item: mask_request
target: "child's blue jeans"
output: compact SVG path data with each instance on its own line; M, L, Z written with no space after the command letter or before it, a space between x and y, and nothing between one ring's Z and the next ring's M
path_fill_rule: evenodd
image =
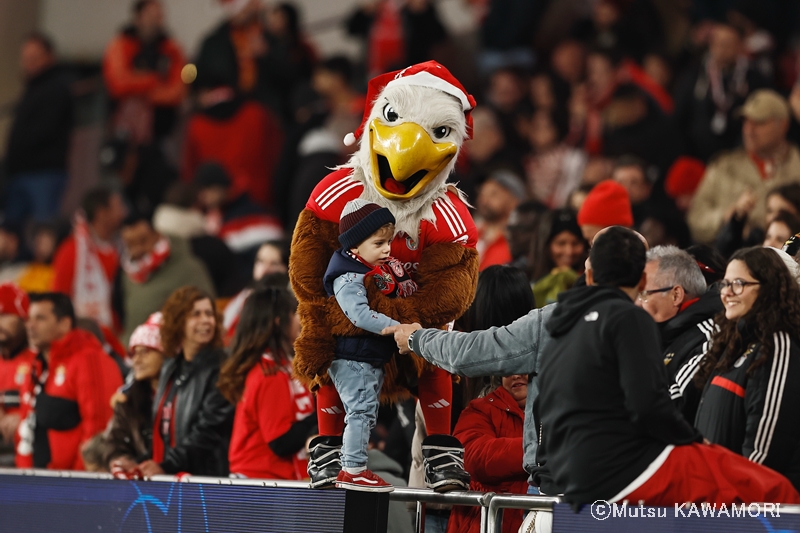
M348 468L367 467L367 453L371 429L375 428L379 405L379 396L384 378L384 366L376 367L369 363L342 359L335 359L331 364L328 372L339 395L345 410L345 421L346 425L343 436L342 459L342 466Z

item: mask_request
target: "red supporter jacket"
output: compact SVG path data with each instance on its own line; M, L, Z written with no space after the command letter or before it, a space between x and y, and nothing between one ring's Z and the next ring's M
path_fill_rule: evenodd
M73 296L73 286L75 275L76 249L74 236L70 235L58 248L54 257L53 262L54 276L52 290L58 292ZM103 249L98 249L98 256L104 272L109 282L113 285L119 265L119 257L117 251L110 248L107 252Z
M233 429L229 451L230 472L244 475L249 478L300 480L306 478L307 457L304 449L292 456L280 457L273 452L268 443L288 432L294 423L304 419L316 411L312 395L300 382L291 377L291 369L277 368L270 353L265 353L260 362L251 369L246 378L243 395L236 407Z
M503 265L511 262L513 258L512 258L508 242L504 235L500 235L494 242L488 244L481 254L480 259L479 270L482 271L490 266L499 265Z
M272 177L282 149L283 137L278 121L266 108L255 102L245 102L229 120L219 120L197 112L190 118L184 143L182 180L191 183L199 165L213 160L223 166L231 178L232 187L229 193L230 198L235 198L246 192L252 200L263 207L273 207L272 188Z
M0 357L0 410L7 414L19 413L20 409L20 392L30 376L33 360L35 355L30 349L25 349L11 358L4 358Z
M17 445L16 465L21 468L42 468L76 470L84 470L80 448L83 443L104 430L113 413L109 399L122 384L122 376L116 364L93 335L82 330L74 329L62 338L52 343L47 371L43 372L42 358L36 357L33 370L21 392L22 405L21 412L22 421L18 432L20 439ZM56 408L43 413L44 400ZM42 390L37 392L37 380L44 380ZM51 429L51 426L72 425L68 428ZM45 435L46 442L36 441Z
M418 243L405 234L399 234L392 240L391 255L403 262L405 270L413 276L417 269L424 248L432 244L446 242L457 242L469 248L475 248L477 243L477 229L467 207L455 192L448 190L446 194L447 199L439 198L433 202L433 211L436 218L436 224L423 220L420 225ZM363 190L363 183L351 177L352 169L344 168L329 174L317 185L306 205L318 218L338 224L346 202L359 198Z
M172 107L180 104L186 92L186 87L181 78L181 72L186 62L183 54L178 44L170 38L162 37L158 52L166 64L165 72L160 74L135 68L134 61L141 52L141 42L132 28L128 28L110 42L103 59L103 77L110 96L116 100L137 96L145 97L150 103L157 106Z
M485 397L473 400L461 414L453 435L463 443L465 450L465 468L473 477L469 488L476 491L519 494L526 495L528 487L528 475L523 468L523 434L524 412L508 391L500 387ZM480 509L476 507L466 507L454 506L448 524L448 533L480 532ZM516 533L522 522L522 510L508 510L504 512L503 533Z

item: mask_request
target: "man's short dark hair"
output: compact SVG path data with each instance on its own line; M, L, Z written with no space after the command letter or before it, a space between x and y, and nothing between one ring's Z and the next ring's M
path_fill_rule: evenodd
M132 209L129 213L124 220L122 224L122 228L134 226L141 222L145 222L152 228L154 228L152 218L152 213L136 209Z
M353 66L351 60L345 56L341 55L336 55L321 61L317 68L320 70L324 70L340 76L344 82L348 84L351 82L353 75Z
M145 8L149 5L156 2L156 0L138 0L133 3L133 7L132 9L135 16L140 15Z
M35 42L38 44L51 56L55 54L55 48L52 40L48 36L43 33L36 31L27 34L24 40L25 43L31 42Z
M112 197L116 193L110 188L102 185L93 188L86 192L83 197L81 203L81 207L86 216L88 222L94 222L98 211L102 208L108 208Z
M594 284L618 287L636 287L641 279L646 261L646 249L640 238L632 231L626 228L616 226L610 228L595 239L590 252L590 259Z
M71 327L75 327L76 321L74 308L69 296L63 293L55 292L44 292L40 293L30 293L30 303L45 302L52 302L53 312L58 320L60 320L66 317L70 319Z

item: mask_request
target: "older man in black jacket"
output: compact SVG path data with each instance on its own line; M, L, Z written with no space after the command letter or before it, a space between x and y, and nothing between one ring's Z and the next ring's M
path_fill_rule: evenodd
M639 293L636 304L644 309L656 322L661 335L661 344L664 364L668 374L670 396L689 423L693 424L702 391L691 383L703 354L707 351L715 327L714 316L722 310L719 292L716 288L709 289L698 264L690 255L674 246L658 246L648 251L645 269L647 280L644 290Z

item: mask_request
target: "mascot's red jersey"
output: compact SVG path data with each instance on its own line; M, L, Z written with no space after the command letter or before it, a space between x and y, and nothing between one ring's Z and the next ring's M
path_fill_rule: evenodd
M423 249L430 244L456 242L470 248L475 248L478 236L474 222L466 206L457 193L447 190L447 199L439 198L433 202L433 211L436 217L436 224L424 219L420 224L418 243L404 233L398 233L392 242L391 255L403 262L405 270L413 276L416 271ZM362 182L352 178L352 169L343 168L329 174L316 186L306 206L310 210L320 219L338 224L343 210L346 203L361 196L364 186Z

